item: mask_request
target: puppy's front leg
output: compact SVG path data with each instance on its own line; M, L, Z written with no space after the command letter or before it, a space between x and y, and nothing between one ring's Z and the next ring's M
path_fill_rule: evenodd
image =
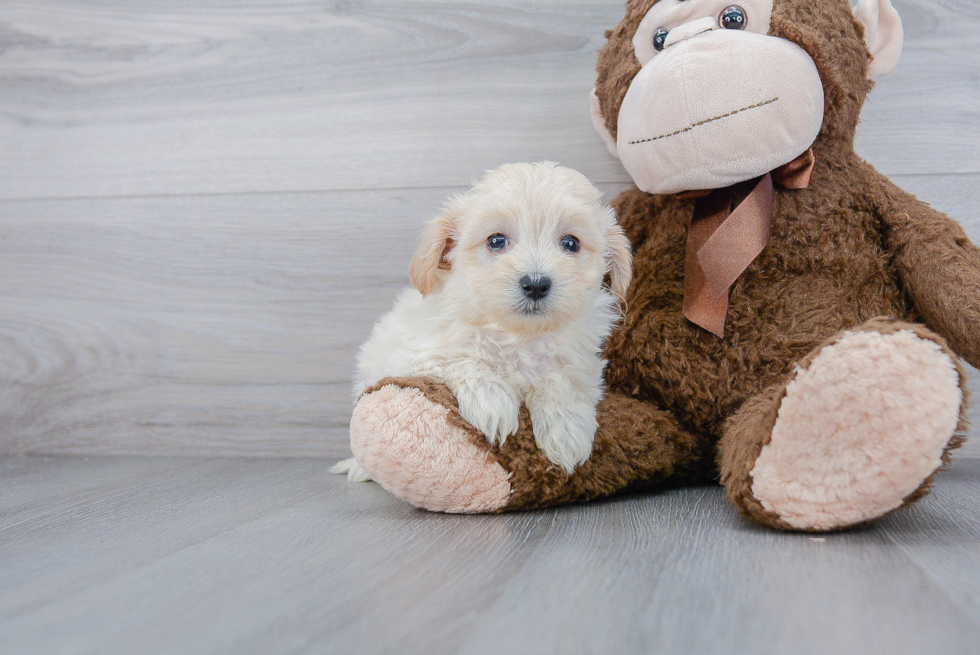
M570 474L591 456L593 441L598 425L596 418L596 401L587 394L577 389L562 375L555 373L542 377L529 393L526 402L532 421L535 440L550 461Z
M508 436L517 432L519 425L520 400L513 388L498 375L486 368L473 365L456 366L445 378L445 382L457 399L461 417L482 433L492 445L503 444Z

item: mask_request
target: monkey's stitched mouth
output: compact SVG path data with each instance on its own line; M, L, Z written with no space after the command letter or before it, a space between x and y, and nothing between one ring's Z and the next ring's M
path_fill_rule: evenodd
M711 118L694 123L682 129L673 132L642 140L630 141L629 145L643 144L682 134L691 131L697 127L742 113L748 111L772 104L778 101L778 96L771 99L751 105Z

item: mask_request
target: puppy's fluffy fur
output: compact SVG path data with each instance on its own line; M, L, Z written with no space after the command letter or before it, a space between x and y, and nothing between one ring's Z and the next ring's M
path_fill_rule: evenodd
M597 424L594 412L603 392L601 350L618 313L616 296L623 298L631 278L631 248L611 209L601 203L601 194L582 174L551 162L506 165L487 174L472 190L451 200L442 213L428 225L409 268L413 288L401 293L392 311L381 319L360 351L354 388L355 397L384 377L424 375L445 383L457 398L461 416L484 434L491 444L500 444L518 429L518 409L523 402L530 412L536 442L551 461L570 473L590 456ZM551 285L543 299L528 298L526 277L550 277ZM352 458L334 466L334 472L347 472L351 480L368 478ZM489 238L494 235L506 237L506 247L491 250ZM578 239L579 249L572 252L561 240L570 235ZM602 284L608 274L611 291Z

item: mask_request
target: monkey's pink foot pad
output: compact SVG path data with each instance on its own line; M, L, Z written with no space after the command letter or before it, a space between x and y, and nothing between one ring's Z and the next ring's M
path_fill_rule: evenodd
M944 452L956 432L963 398L957 365L937 342L921 338L907 329L888 334L876 332L848 332L838 341L823 348L805 369L800 369L787 387L769 443L763 447L752 471L753 494L764 507L793 527L805 530L830 530L867 521L900 507L942 464Z
M375 481L397 498L427 510L452 513L482 513L498 511L506 505L511 493L510 475L497 461L478 433L467 427L452 409L431 400L420 389L387 384L362 396L355 407L351 424L351 448L356 459Z

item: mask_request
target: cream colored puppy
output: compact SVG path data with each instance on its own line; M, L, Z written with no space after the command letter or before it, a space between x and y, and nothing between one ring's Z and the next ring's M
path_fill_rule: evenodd
M518 429L518 408L525 403L531 416L535 440L551 462L570 473L589 458L597 426L596 407L603 394L601 350L618 314L617 298L623 298L631 279L631 247L612 210L601 202L601 194L582 174L551 162L510 164L488 173L472 190L451 200L442 213L428 225L410 267L411 288L399 295L393 310L381 319L360 351L354 388L355 397L385 377L423 375L445 383L457 398L460 414L493 444L501 444ZM369 478L352 457L331 469L355 481ZM611 291L602 284L608 273Z

